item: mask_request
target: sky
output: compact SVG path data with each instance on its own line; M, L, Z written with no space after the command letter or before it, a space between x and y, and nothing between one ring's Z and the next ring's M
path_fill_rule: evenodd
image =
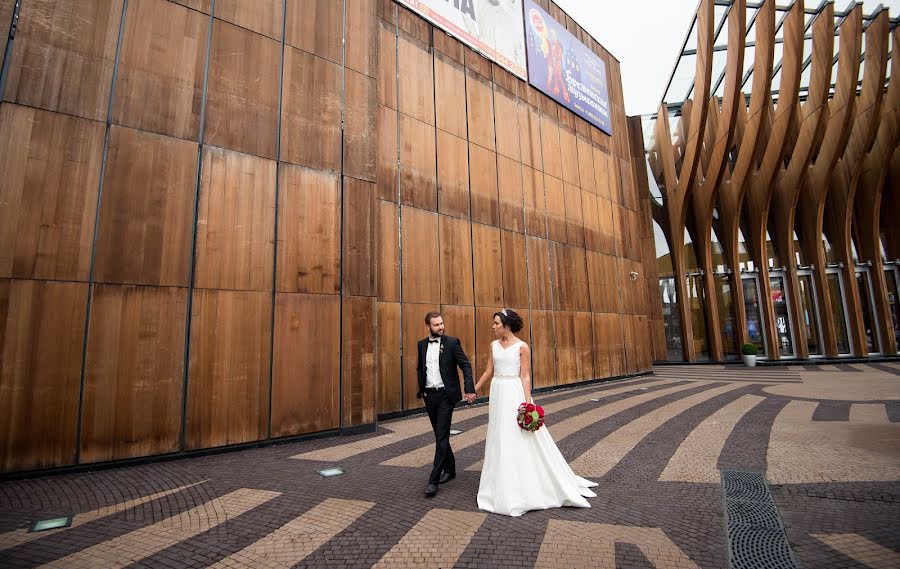
M626 111L626 115L651 114L656 112L700 0L553 0L611 53L620 62ZM881 4L890 10L890 17L896 17L900 11L900 0L864 0L863 11L868 14ZM838 0L834 7L840 11L845 10L850 0ZM806 6L818 5L816 0L806 0ZM779 0L777 5L789 5L789 0Z

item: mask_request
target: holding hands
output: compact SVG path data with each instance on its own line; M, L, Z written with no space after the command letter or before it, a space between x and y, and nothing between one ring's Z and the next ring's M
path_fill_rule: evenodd
M475 400L477 396L475 393L465 393L464 398L468 404L472 404Z

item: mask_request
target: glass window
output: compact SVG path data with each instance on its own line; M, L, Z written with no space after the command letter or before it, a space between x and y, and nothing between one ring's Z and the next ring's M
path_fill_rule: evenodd
M888 302L894 331L895 341L900 345L900 276L894 267L885 268L885 274L887 289Z
M677 293L674 278L659 278L660 292L661 296L664 327L667 349L667 360L674 361L684 361L681 325L677 302Z
M689 276L686 283L688 292L689 310L691 317L693 340L693 351L697 360L709 360L709 355L707 337L705 301L705 293L700 276Z
M716 298L722 330L723 351L727 358L729 356L737 357L740 352L738 344L736 319L734 315L731 285L729 278L725 275L717 275L715 279L716 291Z
M775 323L776 343L778 347L779 353L782 357L794 357L794 352L790 319L788 307L787 294L784 277L780 276L771 276L770 280L771 294L774 312Z
M763 340L763 323L756 277L744 277L742 280L747 326L748 342L756 344L760 354L765 354L765 344Z
M661 277L674 275L674 269L669 247L668 239L660 226L654 218L653 222L658 274Z
M846 317L843 294L839 272L829 272L827 278L832 312L834 320L837 338L837 348L839 354L846 354L850 353L850 347Z
M815 300L812 278L811 274L803 274L798 276L802 318L805 331L808 353L811 355L821 355L823 352L819 332L819 326L817 308Z
M868 270L858 270L856 273L857 284L860 300L861 313L866 337L867 349L868 353L876 353L880 352L873 300L871 285Z

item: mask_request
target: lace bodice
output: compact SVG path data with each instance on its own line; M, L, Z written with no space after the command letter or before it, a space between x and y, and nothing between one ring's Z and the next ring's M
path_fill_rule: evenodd
M520 377L520 349L524 342L520 341L504 349L497 340L492 342L492 351L494 370L494 376L509 377Z

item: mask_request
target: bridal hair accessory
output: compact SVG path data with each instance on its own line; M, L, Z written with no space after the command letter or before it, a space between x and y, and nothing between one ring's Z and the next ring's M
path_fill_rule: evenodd
M544 423L544 412L543 408L532 403L523 402L518 408L517 413L517 424L524 430L532 432L537 431Z
M501 310L501 312L503 315L508 317L509 316L506 309L505 308Z

